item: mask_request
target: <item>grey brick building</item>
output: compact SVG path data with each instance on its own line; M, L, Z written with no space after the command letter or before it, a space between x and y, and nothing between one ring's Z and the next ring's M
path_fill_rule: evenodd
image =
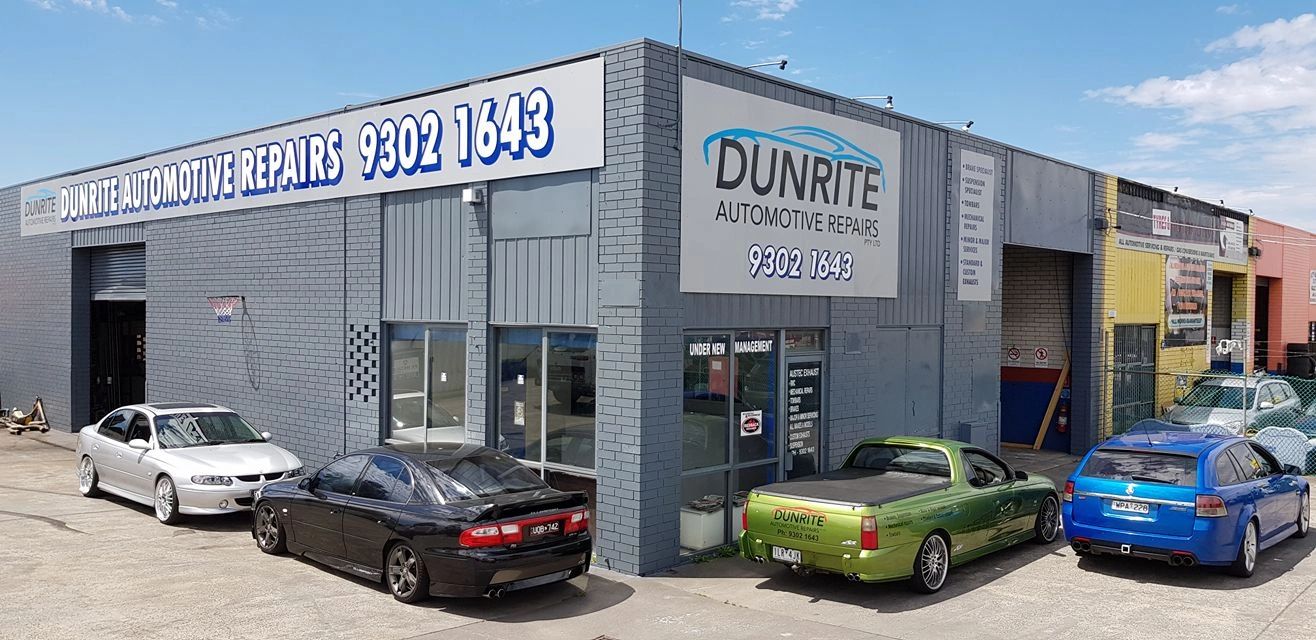
M739 526L738 492L833 465L861 438L895 433L964 438L997 449L1010 414L1030 436L1038 430L1036 407L1003 406L1002 381L1015 347L1065 349L1069 362L1068 425L1047 436L1048 447L1080 451L1094 442L1100 344L1102 243L1093 243L1093 218L1105 218L1093 172L986 139L687 52L684 83L701 95L737 92L726 104L700 103L682 95L676 48L645 39L520 69L0 190L0 238L9 253L0 267L0 403L20 407L40 395L57 427L75 429L130 401L199 400L230 406L311 464L387 440L460 438L503 448L543 472L554 485L591 492L598 563L634 574L658 570L732 539ZM268 188L241 189L248 168L238 162L235 195L113 214L58 189L109 176L120 203L137 168L197 155L217 167L226 144L246 155L260 135L277 138L284 161L316 126L342 134L340 166L324 161L325 179L276 188L276 169L302 177L306 168L269 161ZM713 163L707 149L728 139L776 161L783 152L779 191L758 193L765 203L787 197L789 177L804 195L806 177L786 171L787 153L803 154L830 221L861 220L854 231L823 232L822 217L789 231L744 223L713 251L691 248L696 235L717 232L716 223L695 225L688 171ZM891 152L881 160L859 143L851 161L776 129L716 136L688 128L692 112L758 114L766 107L812 132L837 123ZM445 120L442 170L408 145L404 104L423 133L428 103ZM484 128L445 101L483 92L517 117ZM810 253L841 259L841 242L869 248L854 262L854 281ZM1027 383L1051 386L1062 378L1060 359L1040 359ZM207 297L242 296L231 323L218 324ZM1030 265L1056 265L1043 288L1029 292ZM754 239L787 233L802 259ZM848 171L854 219L841 211L842 171ZM394 159L402 165L395 176L360 178ZM536 86L564 92L531 107ZM810 215L807 202L790 204L793 217ZM535 125L557 123L548 144ZM805 262L805 275L786 273L795 259ZM545 74L571 68L570 82ZM713 265L695 274L682 264Z

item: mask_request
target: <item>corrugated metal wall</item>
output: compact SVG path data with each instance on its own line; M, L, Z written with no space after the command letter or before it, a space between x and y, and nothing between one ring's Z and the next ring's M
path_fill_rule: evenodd
M141 222L129 224L96 228L75 230L71 232L72 242L72 247L76 248L123 244L140 243L145 242L145 226Z
M460 186L388 194L385 201L383 225L383 318L387 321L407 320L445 322L464 321L467 315L463 299L465 240L464 212Z
M559 237L498 240L494 242L492 278L492 318L493 322L572 325L597 323L596 306L597 277L593 262L590 236L564 236Z
M490 273L491 322L518 323L542 325L592 325L597 323L598 282L596 260L597 248L593 171L577 171L552 176L510 180L492 183L490 202L493 234Z

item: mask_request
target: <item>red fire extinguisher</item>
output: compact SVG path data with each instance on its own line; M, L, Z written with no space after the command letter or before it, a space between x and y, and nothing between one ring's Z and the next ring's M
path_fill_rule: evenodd
M1062 390L1058 406L1057 433L1067 433L1069 421L1070 401L1071 394L1070 381L1067 376L1065 384Z

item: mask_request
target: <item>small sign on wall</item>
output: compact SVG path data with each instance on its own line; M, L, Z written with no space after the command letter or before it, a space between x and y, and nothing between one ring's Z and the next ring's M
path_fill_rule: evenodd
M1010 347L1007 351L1007 361L1009 366L1019 366L1021 357L1021 351L1016 347Z
M1316 304L1316 270L1310 271L1309 282L1309 304Z
M1049 351L1044 347L1039 347L1034 350L1034 367L1043 368L1049 366Z

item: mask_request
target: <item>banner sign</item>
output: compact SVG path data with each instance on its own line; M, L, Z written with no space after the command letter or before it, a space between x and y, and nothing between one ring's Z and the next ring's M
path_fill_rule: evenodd
M1207 263L1203 260L1166 256L1166 304L1167 324L1166 343L1170 346L1203 345L1206 341Z
M1116 235L1117 247L1199 260L1210 260L1243 265L1247 264L1245 222L1231 217L1194 212L1175 213L1162 209L1152 209L1149 216L1120 212L1119 229Z
M995 157L961 149L959 166L958 197L959 242L957 299L961 301L990 301L992 295L994 260L994 232L997 176Z
M1309 304L1316 305L1316 270L1310 271L1309 280Z
M304 121L165 152L129 162L22 186L21 234L25 236L240 209L593 168L603 165L603 61L597 58L397 102L331 114Z
M685 77L682 148L681 231L681 291L690 292L836 296L896 297L898 285L900 152L902 142L898 132Z

